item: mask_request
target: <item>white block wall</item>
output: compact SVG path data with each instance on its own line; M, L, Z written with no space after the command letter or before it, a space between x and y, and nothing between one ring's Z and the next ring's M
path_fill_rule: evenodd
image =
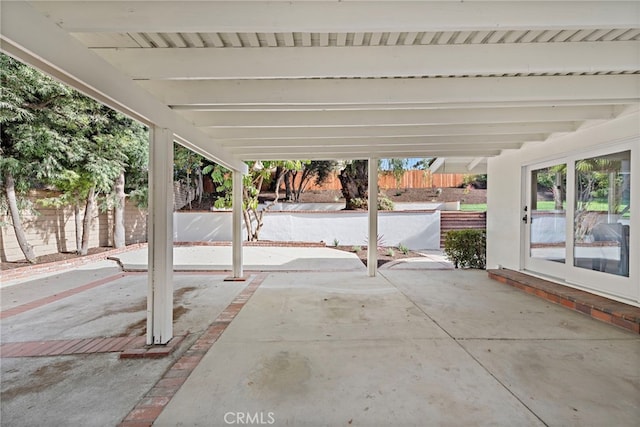
M283 241L324 242L328 245L333 245L334 239L338 240L340 245L367 245L367 212L316 212L312 213L290 212L267 212L264 217L264 225L260 235L260 240ZM401 243L411 249L438 249L440 236L440 211L430 212L379 212L379 233L385 246L396 246ZM186 242L193 241L231 241L231 212L176 212L174 216L174 241Z

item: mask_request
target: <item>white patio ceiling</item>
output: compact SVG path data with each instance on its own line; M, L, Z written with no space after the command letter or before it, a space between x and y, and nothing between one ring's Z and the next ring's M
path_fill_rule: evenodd
M378 157L445 157L432 168L447 172L485 172L487 157L541 142L597 121L610 120L637 107L640 100L640 2L588 1L525 2L521 1L286 1L66 1L2 2L2 49L43 69L145 122L171 128L182 143L232 168L242 168L240 159L348 159Z

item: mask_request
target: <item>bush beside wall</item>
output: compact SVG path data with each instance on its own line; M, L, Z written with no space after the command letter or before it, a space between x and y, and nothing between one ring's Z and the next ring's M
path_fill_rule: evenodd
M446 233L444 245L444 251L446 255L454 264L455 268L465 268L484 269L486 264L486 231L477 229L466 229L464 230L451 230Z

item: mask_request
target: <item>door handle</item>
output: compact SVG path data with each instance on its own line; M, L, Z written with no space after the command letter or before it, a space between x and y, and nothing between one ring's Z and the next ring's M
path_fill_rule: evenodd
M522 217L522 221L526 224L528 219L528 215L526 214Z

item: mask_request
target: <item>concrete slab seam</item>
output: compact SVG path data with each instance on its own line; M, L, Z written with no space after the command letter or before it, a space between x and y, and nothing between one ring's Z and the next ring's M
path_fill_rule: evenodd
M474 361L509 394L537 419L545 426L549 425L525 402L476 357L462 344L462 341L457 339L437 321L432 317L419 305L410 298L387 277L382 274L381 275L388 283L395 288L418 310L422 313L446 334Z

